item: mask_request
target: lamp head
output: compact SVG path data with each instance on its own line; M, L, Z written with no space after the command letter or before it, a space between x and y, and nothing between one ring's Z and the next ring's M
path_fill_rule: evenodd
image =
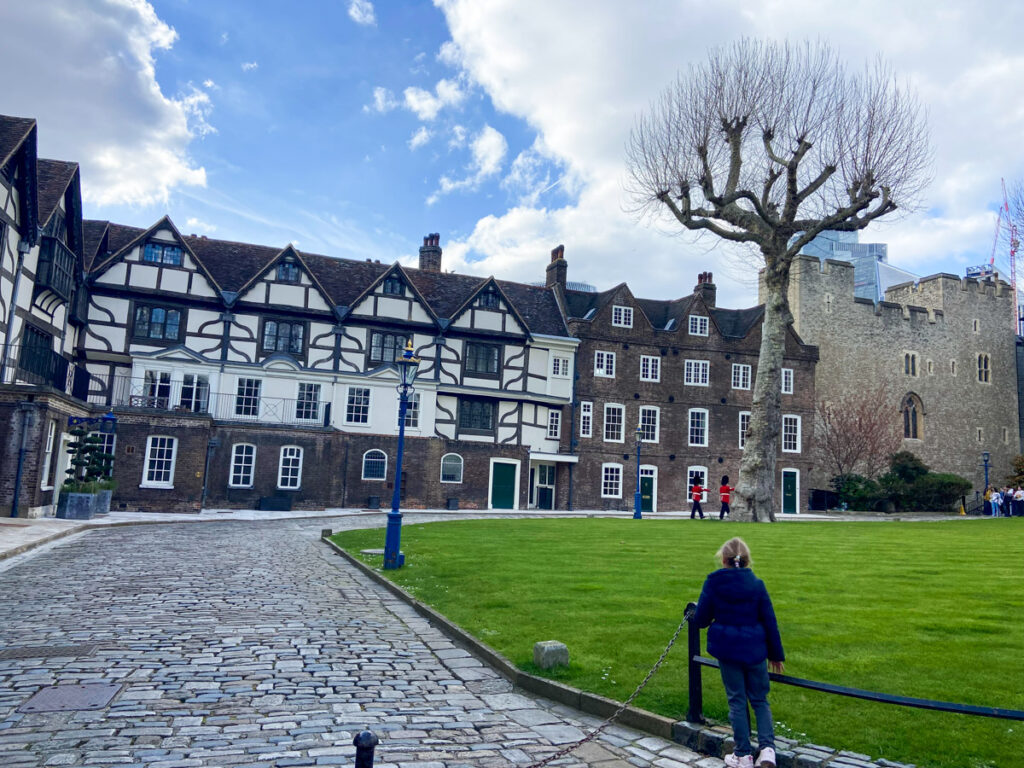
M415 355L412 340L408 340L405 348L396 360L396 367L398 368L400 379L402 386L412 386L416 377L420 363L420 359Z
M989 451L983 451L981 455L982 455L982 459L983 463L988 464L990 460L990 455L991 455Z

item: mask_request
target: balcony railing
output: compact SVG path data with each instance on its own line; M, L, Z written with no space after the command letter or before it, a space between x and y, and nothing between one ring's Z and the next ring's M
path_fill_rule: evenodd
M48 348L35 345L12 345L9 349L7 360L0 374L0 384L20 384L38 386L49 386L66 393L85 400L88 392L88 374L85 370Z
M104 387L102 379L93 376L93 390L89 396L89 402L110 407L129 407L169 413L187 413L206 414L220 421L276 424L317 427L330 425L330 403L308 399L302 400L250 394L220 393L210 392L208 383L199 377L170 381L123 376L114 376L109 387Z
M74 293L75 283L76 258L74 253L58 239L50 236L42 236L36 277L36 289L49 289L66 301L70 301Z

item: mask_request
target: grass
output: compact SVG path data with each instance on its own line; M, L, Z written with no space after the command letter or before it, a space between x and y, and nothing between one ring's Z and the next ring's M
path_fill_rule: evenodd
M526 520L465 520L402 527L407 566L389 577L526 670L622 701L628 696L660 654L680 620L686 602L696 600L706 574L715 568L714 552L729 537L741 534L752 548L755 572L765 580L774 602L787 655L787 674L901 695L1024 710L1024 519L921 523L790 523L759 526L713 521L586 519ZM1007 768L1024 765L1024 723L909 709L839 697L775 685L771 697L778 735L935 768ZM686 710L686 634L636 703L642 707L681 720ZM531 664L535 641L558 639L570 646L571 666L556 673L542 673ZM716 671L705 670L704 714L724 722L728 710ZM382 546L384 534L380 529L338 533L333 539L349 551ZM364 556L365 561L380 568L381 557Z

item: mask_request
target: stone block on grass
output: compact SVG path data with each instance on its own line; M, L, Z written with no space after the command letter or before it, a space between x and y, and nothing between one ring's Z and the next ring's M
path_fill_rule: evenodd
M543 641L535 643L533 651L533 655L534 663L542 669L549 669L560 666L569 666L569 653L565 644L558 641Z

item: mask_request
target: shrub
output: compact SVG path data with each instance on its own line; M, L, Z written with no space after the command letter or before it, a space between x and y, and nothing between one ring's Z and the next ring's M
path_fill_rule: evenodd
M948 510L960 501L961 497L967 493L972 486L971 482L957 475L949 473L930 473L919 478L911 488L912 509L929 510Z
M877 503L885 497L878 483L864 476L855 474L849 474L833 477L832 484L839 497L840 502L846 503L849 508L857 510L875 509Z

